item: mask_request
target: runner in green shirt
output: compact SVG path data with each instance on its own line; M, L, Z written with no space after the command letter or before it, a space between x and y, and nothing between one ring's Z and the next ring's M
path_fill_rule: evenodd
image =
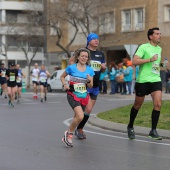
M160 114L162 95L162 85L160 75L160 71L161 53L162 49L158 45L160 42L161 38L161 34L159 28L155 27L156 28L149 29L147 34L149 41L149 43L143 44L139 47L132 61L134 65L139 65L139 74L136 82L135 89L135 100L134 104L131 109L130 115L130 119L129 123L127 127L128 137L131 139L135 139L135 134L133 125L138 112L144 101L146 95L150 94L152 98L153 103L152 118L152 123L151 130L149 134L149 138L150 137L157 140L162 140L162 137L158 135L158 133L156 129L158 122Z

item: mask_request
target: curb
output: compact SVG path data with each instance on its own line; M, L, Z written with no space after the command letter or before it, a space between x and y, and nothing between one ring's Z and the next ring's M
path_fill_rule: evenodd
M89 125L90 123L93 127L94 126L104 129L113 131L118 132L127 133L127 125L113 122L108 121L98 118L97 115L91 115L88 121ZM136 136L137 135L144 136L148 136L149 132L150 132L150 128L135 126L134 127ZM164 139L170 139L170 130L166 130L158 129L159 133L162 137Z

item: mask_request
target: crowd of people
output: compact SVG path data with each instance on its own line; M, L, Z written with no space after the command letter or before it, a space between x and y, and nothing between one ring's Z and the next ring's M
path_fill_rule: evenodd
M0 72L0 76L1 92L1 96L2 96L4 92L4 98L7 99L7 98L9 99L8 102L9 106L14 107L14 103L13 105L14 100L17 100L18 104L20 101L21 96L22 82L22 78L25 78L25 74L22 71L19 64L16 64L16 65L13 63L10 64L9 68L6 68L4 63L1 63Z
M114 95L115 93L119 93L122 95L133 95L135 91L134 92L134 87L136 79L138 75L139 70L139 66L138 65L136 66L132 64L132 60L131 62L128 58L124 58L121 62L117 64L113 61L111 61L107 69L100 73L99 89L101 94L107 94L108 90L108 86L110 86L110 95Z
M9 98L8 99L8 105L12 107L14 107L14 100L17 100L18 103L20 103L22 88L23 77L24 78L26 78L25 72L24 74L19 64L17 64L11 63L9 67L10 68L6 68L4 63L1 63L0 70L0 78L1 90L0 95L2 96L3 94L5 99ZM34 66L34 67L31 71L30 76L32 76L33 90L34 92L33 97L34 99L38 99L38 94L37 96L38 90L38 86L40 86L40 92L41 102L46 101L47 99L47 80L49 76L50 78L50 73L45 69L45 65L43 64L41 65L41 69L38 68L38 64L36 62Z

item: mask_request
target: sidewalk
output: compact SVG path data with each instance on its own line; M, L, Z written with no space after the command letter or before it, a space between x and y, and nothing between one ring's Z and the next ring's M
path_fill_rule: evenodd
M97 115L90 116L88 123L89 123L94 126L113 131L127 133L127 125L113 122L108 121L98 118ZM134 126L135 134L138 135L144 136L148 136L149 132L150 132L150 128L149 128ZM102 95L100 93L100 96L109 97L110 99L110 96L114 98L120 98L124 99L129 98L134 99L135 97L135 95L123 95L117 94L113 95L113 96L108 94ZM165 139L170 139L170 130L164 130L158 129L159 134ZM165 100L170 100L170 94L165 94L163 91L162 99ZM146 96L146 100L151 98L150 96Z

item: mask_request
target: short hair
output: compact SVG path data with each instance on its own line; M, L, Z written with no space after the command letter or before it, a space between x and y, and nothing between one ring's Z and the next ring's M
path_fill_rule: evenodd
M89 63L91 58L90 57L90 51L86 48L80 48L78 49L74 52L74 55L75 63L78 63L78 57L79 57L81 52L87 52L88 54L88 60L86 64L87 65L91 64Z
M150 35L153 35L154 31L155 30L159 30L159 28L158 27L154 27L154 28L149 29L147 35L147 36L150 41Z

